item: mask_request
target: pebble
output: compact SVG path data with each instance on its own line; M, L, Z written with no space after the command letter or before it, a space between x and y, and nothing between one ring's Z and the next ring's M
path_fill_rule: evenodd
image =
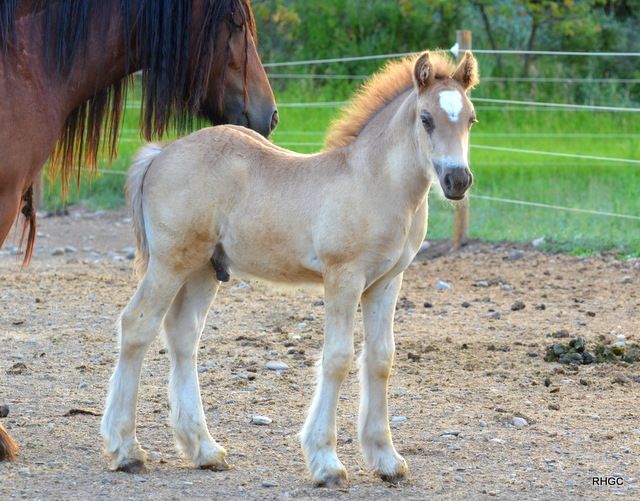
M84 389L88 388L89 384L86 382L82 382L78 384L78 389Z
M251 423L257 425L268 425L272 423L272 419L268 417L259 415L253 415L251 419Z
M67 253L73 253L77 252L77 250L74 246L70 245L66 245L64 248L64 252Z
M133 260L135 257L136 253L135 248L131 247L129 247L124 249L125 257L128 260Z
M407 421L407 417L405 416L392 416L391 421L393 423L398 423Z
M65 252L64 248L56 247L58 248L53 248L49 250L50 255L55 256L63 255Z
M484 280L479 280L481 281L478 281L474 284L478 287L485 288L489 287L489 285L488 281Z
M521 417L514 417L512 421L514 426L517 428L521 428L529 425L528 424L527 420Z
M487 427L487 422L484 420L480 420L479 423L480 427Z
M266 367L267 369L276 371L281 370L286 370L289 368L287 364L283 362L279 361L269 361L271 362L267 362Z
M537 248L539 247L545 243L545 237L540 237L536 239L535 238L532 242L532 246L535 248Z
M462 476L456 475L454 478L455 481L460 482L464 482L464 478Z
M9 414L9 406L7 405L0 405L0 418L6 418Z
M452 430L448 430L444 431L441 435L443 436L448 435L456 436L460 435L461 431L456 429L450 429Z
M307 327L307 324L305 322L301 322L297 324L297 328L299 329L303 329Z
M521 300L517 300L511 305L511 309L512 311L516 311L523 310L525 307L525 303L522 301Z
M263 481L261 485L263 486L261 487L268 488L277 487L278 485L277 483L270 481Z
M435 288L438 290L446 290L451 289L451 285L446 282L439 280L436 285Z
M472 305L470 303L465 301L460 305L464 308L468 308Z
M453 445L452 443L449 447L450 450L461 450L461 446L459 444L455 443Z
M507 258L507 260L512 261L518 260L523 258L525 253L521 250L515 250L511 252Z

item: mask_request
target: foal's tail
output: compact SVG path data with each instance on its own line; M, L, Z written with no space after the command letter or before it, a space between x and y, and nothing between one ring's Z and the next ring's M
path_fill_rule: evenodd
M147 267L149 256L148 244L143 213L143 185L146 174L155 157L156 157L163 151L160 145L149 143L141 148L138 153L129 169L126 190L129 203L132 213L132 218L136 240L137 252L136 250L135 266L136 272L139 277L143 275Z

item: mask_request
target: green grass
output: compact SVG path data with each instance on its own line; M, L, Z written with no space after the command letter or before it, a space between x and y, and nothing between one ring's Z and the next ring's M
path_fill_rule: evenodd
M484 150L472 148L472 166L475 178L474 194L592 210L640 216L638 189L640 185L640 165ZM496 110L494 106L478 105L479 124L474 127L471 144L640 160L640 118L637 113L605 113L552 110ZM528 242L544 235L548 249L578 254L587 254L612 250L621 255L640 256L640 221L501 203L477 199L471 201L470 237L490 241ZM276 143L298 152L318 152L328 125L337 113L337 108L294 108L280 107L280 125L272 137ZM122 188L124 176L103 174L91 180L83 179L79 192L71 190L69 203L81 202L93 208L113 208L123 204ZM317 89L306 82L292 90L276 92L279 103L344 100L350 94L347 83L333 90ZM433 239L450 238L452 230L453 205L432 192L428 236ZM137 131L137 110L128 110L118 159L113 165L101 164L101 168L124 171L137 147L142 144ZM59 191L54 184L47 194L46 203L51 207L60 204Z

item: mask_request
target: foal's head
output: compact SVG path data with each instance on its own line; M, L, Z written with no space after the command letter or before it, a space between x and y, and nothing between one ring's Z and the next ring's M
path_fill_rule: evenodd
M470 127L477 121L475 111L467 93L478 81L477 62L470 52L466 52L457 69L450 75L443 75L433 66L428 52L424 52L415 62L413 75L417 96L416 131L422 152L429 158L436 173L445 196L449 199L460 200L464 197L473 180L469 165L468 145Z

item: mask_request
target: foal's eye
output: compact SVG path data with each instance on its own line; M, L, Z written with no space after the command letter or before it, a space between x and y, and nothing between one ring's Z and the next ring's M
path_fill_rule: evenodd
M476 116L475 115L471 117L469 121L469 126L470 128L473 124L478 123L478 120Z
M430 112L423 111L420 116L423 125L427 131L427 132L431 133L435 128L435 124L433 118L433 117Z

